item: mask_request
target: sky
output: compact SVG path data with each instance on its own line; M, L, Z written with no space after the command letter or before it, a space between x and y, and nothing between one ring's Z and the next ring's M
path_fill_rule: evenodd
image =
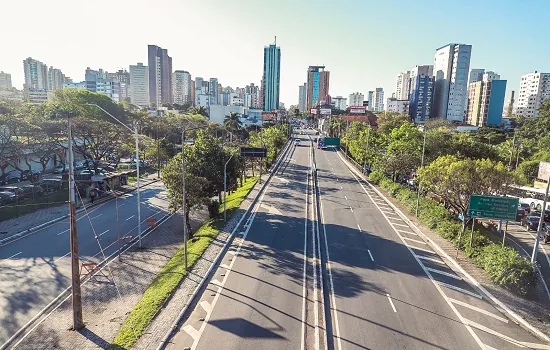
M498 73L508 81L507 92L518 89L521 75L534 71L550 72L550 48L547 38L550 28L547 16L550 10L550 0L463 0L457 1L435 0L389 0L385 1L353 0L96 0L2 0L2 49L0 53L0 70L12 74L13 85L21 90L24 81L23 60L28 56L60 69L75 81L83 80L86 67L114 71L139 62L147 63L147 44L154 44L165 48L173 59L173 70L188 70L193 77L216 77L223 86L242 87L250 83L260 84L263 66L263 47L273 43L275 35L281 50L280 100L287 106L298 103L298 86L306 81L308 65L325 65L330 72L330 96L347 96L354 92L366 93L377 87L383 87L387 98L395 91L396 75L417 65L432 64L436 49L449 43L472 44L471 68L484 68Z

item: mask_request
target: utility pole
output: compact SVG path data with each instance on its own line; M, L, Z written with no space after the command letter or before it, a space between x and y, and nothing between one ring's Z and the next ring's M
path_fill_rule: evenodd
M534 246L531 258L531 262L533 263L536 261L536 257L540 240L540 236L542 232L544 221L544 216L546 208L548 197L550 186L550 174L547 179L547 185L544 199L540 217Z
M71 258L72 298L73 320L73 330L78 330L84 327L82 312L81 293L80 277L78 251L78 240L76 222L76 200L74 174L74 162L72 138L72 134L70 120L70 112L68 115L68 148L69 180L69 201L70 245Z

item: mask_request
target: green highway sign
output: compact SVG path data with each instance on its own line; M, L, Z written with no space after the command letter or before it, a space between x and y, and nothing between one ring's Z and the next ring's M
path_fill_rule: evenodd
M469 202L468 216L476 218L487 218L507 220L515 220L516 218L519 199L515 198L506 197L492 196L472 195Z
M324 140L325 145L328 146L339 146L340 144L340 138L330 138L326 137Z

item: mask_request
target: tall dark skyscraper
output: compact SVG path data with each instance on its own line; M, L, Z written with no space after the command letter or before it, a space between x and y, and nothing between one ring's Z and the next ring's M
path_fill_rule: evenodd
M279 108L280 78L280 48L276 46L276 38L275 43L264 48L264 61L263 70L262 87L263 109L265 111L271 111Z
M148 45L149 84L150 104L167 104L172 103L172 58L168 54L166 49L153 45Z

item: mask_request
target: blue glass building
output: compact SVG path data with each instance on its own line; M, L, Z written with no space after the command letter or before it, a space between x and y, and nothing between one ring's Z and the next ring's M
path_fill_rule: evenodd
M411 89L409 103L409 114L416 123L423 123L429 119L432 106L434 83L434 76L418 75L411 83Z
M271 111L279 108L280 77L280 48L275 44L264 47L264 51L263 84L263 111Z

